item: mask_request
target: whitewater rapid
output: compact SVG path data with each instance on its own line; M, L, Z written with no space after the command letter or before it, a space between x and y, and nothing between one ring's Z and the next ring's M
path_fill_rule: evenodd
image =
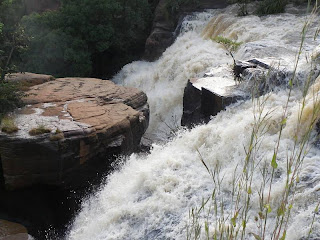
M186 239L188 223L191 223L189 213L192 208L201 206L202 200L211 196L214 186L212 179L201 160L212 170L219 164L220 175L223 180L219 186L224 196L226 215L232 211L230 194L233 184L234 175L241 175L241 170L246 158L255 116L259 115L255 101L248 100L234 104L214 117L208 124L195 127L191 130L179 130L174 138L167 143L154 144L150 154L146 155L133 154L119 163L118 169L109 175L101 189L83 202L82 209L74 221L67 236L69 240L107 239ZM226 9L209 11L188 16L182 24L180 35L172 46L168 48L161 58L155 62L135 62L124 67L114 80L119 83L140 88L148 94L151 113L151 120L148 134L156 138L165 138L171 130L179 126L182 110L182 100L183 90L188 79L192 77L200 77L206 72L219 66L233 63L231 58L220 45L209 38L221 35L243 43L236 54L237 59L246 60L253 58L273 59L282 69L293 70L296 54L299 49L302 28L306 20L306 15L284 14L272 16L259 17L255 16L236 17L235 5ZM320 198L320 149L314 144L310 144L299 174L300 181L297 185L291 219L288 224L286 239L299 240L307 236L312 220L314 209ZM272 187L270 202L271 208L276 207L279 202L285 187L286 160L294 150L294 146L298 115L302 96L301 88L297 87L292 91L287 110L287 121L284 127L278 150L277 160L278 166ZM255 153L258 169L265 164L271 173L270 164L281 127L282 115L287 101L289 90L285 87L269 94L261 114L271 113L264 123L267 127L259 142L259 148ZM306 40L298 69L301 79L310 68L311 55L320 43L320 38L313 35L319 25L311 24ZM259 170L253 175L252 188L252 200L247 225L247 232L257 233L258 229L255 218L259 211L258 192L261 185L261 174ZM267 227L267 239L270 239L277 214L274 209L269 216ZM317 214L312 235L315 239L320 238L320 220ZM314 92L308 94L306 105L311 104L315 101ZM211 214L208 219L213 230L215 217ZM303 119L309 119L310 111L305 111ZM310 136L314 140L316 135L314 130ZM206 217L200 216L202 225ZM262 101L266 96L262 96L258 100Z

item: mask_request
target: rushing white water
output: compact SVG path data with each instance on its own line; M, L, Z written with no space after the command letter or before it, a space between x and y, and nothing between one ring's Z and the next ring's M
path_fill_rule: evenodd
M120 168L109 176L104 187L83 203L83 207L73 224L67 238L77 240L100 239L187 239L187 226L190 221L189 211L193 207L200 207L203 198L211 197L215 184L200 159L204 160L209 169L216 170L215 166L219 165L221 182L218 200L223 196L226 225L230 225L234 212L231 195L234 176L242 176L242 171L250 144L251 134L257 115L270 113L262 125L269 127L256 135L261 135L252 156L256 163L250 191L251 200L245 232L259 233L258 223L254 220L259 211L259 191L262 181L261 170L266 163L269 178L273 169L270 164L279 135L282 123L284 125L276 159L278 165L274 175L269 202L271 211L266 226L266 235L269 240L276 224L277 209L286 185L287 159L297 151L295 144L307 130L297 125L302 94L298 87L293 90L288 104L286 125L281 119L287 102L289 90L284 88L269 94L263 110L259 111L256 102L250 100L235 104L216 116L206 125L198 126L189 131L180 131L174 139L164 145L154 145L150 155L131 155ZM303 15L296 16L289 14L261 17L251 16L239 18L235 16L235 10L232 6L224 10L224 16L218 11L197 14L189 18L183 23L182 32L174 44L155 63L137 62L127 65L115 78L118 82L140 88L148 94L152 117L148 133L162 137L169 131L164 126L174 126L173 118L179 122L182 110L182 96L184 87L188 78L202 75L207 70L233 61L220 46L207 38L212 36L223 35L243 42L242 46L235 56L239 59L249 59L254 57L274 59L280 68L293 69L296 54L301 38L300 34L307 17ZM303 153L307 150L303 163L299 168L299 179L294 196L290 195L289 200L295 199L287 229L287 239L298 240L308 235L312 220L313 213L320 196L320 150L313 145L303 148ZM319 36L314 41L312 33L316 30L317 25L311 25L311 30L308 34L298 69L302 73L308 71L307 63L313 51L320 43ZM303 127L311 119L316 94L319 90L318 81L306 97L306 108L301 117ZM201 215L199 220L201 224L208 218L210 232L214 230L217 219L214 214L209 214L207 218ZM312 236L316 239L320 239L320 218L316 215ZM270 178L264 191L267 197L270 183ZM241 205L247 193L241 192ZM255 239L251 234L244 239ZM260 103L267 97L263 96L259 99ZM315 138L315 130L310 137ZM237 222L237 229L242 224ZM209 211L207 205L204 212ZM295 136L297 129L299 133Z

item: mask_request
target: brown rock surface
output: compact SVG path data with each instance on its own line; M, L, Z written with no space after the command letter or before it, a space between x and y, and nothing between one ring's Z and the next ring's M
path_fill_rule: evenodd
M67 187L77 185L90 179L87 169L91 169L94 175L97 170L91 165L98 164L109 165L111 155L123 153L130 153L139 146L140 140L148 125L149 112L146 95L138 89L119 86L110 81L88 78L62 78L32 87L24 101L27 105L24 109L17 111L14 116L15 123L19 129L17 133L10 135L0 132L0 152L6 188L13 189L39 184L47 184ZM51 133L43 134L36 136L30 136L29 130L40 127L50 129Z
M50 75L40 74L31 73L27 72L22 72L24 73L17 73L7 74L6 76L6 80L9 81L17 82L21 83L24 88L27 89L32 86L41 84L46 82L51 81L55 79L54 77Z
M0 239L3 240L28 240L28 234L27 229L23 226L19 224L0 219Z

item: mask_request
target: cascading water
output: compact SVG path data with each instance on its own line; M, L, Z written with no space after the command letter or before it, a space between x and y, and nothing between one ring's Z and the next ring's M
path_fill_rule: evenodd
M304 125L311 120L315 101L315 92L319 90L320 78L306 96L305 109L299 116L302 96L301 88L293 88L288 104L286 108L289 90L285 87L253 101L249 100L234 104L213 118L208 124L196 127L190 131L182 130L169 143L154 145L149 155L132 155L114 172L108 178L104 186L84 203L68 234L67 239L85 240L90 239L187 239L187 226L191 219L190 210L194 207L200 207L203 199L207 199L219 187L219 205L223 196L226 226L230 225L234 208L231 193L234 186L234 176L242 176L249 150L252 130L256 125L258 117L266 115L262 125L267 127L257 133L258 144L254 147L255 171L252 175L252 181L249 194L251 201L246 223L246 232L259 234L259 228L256 217L260 209L259 200L263 165L268 170L269 178L272 171L270 164L281 131L281 138L276 157L277 163L267 207L270 211L266 227L266 239L270 239L277 221L277 214L281 216L275 208L280 201L286 188L287 159L300 148L294 143L299 142L304 130L299 128L300 133L296 137L298 115ZM247 60L254 57L258 58L275 59L279 67L293 70L295 59L301 40L301 31L306 21L306 15L283 14L274 16L258 17L254 16L242 17L235 17L235 6L223 10L201 13L187 17L183 23L181 33L175 42L158 61L152 63L136 62L128 65L115 77L115 81L142 89L148 94L151 112L151 121L148 133L153 134L154 138L164 138L171 128L179 122L182 110L182 93L188 78L200 76L211 68L226 64L231 64L232 60L218 44L208 38L220 35L244 42L236 55L237 59ZM290 195L290 201L295 198L287 228L286 239L299 240L307 236L312 222L313 213L320 196L320 150L314 145L302 146L303 154L307 150L303 163L299 168L299 177L294 196ZM320 37L312 38L317 26L311 23L306 39L298 68L298 72L306 79L305 73L310 70L310 56L320 41ZM202 223L207 220L211 234L217 227L215 213L207 216L200 215L198 221ZM216 186L201 160L203 160L210 170L219 169L220 183ZM320 239L320 221L317 215L314 223L313 239ZM270 183L270 177L263 191L267 197ZM283 110L286 109L287 120L283 121ZM252 234L244 239L255 239ZM247 195L240 196L241 202ZM242 224L237 222L236 229ZM312 138L317 135L312 131ZM205 237L203 229L201 237Z

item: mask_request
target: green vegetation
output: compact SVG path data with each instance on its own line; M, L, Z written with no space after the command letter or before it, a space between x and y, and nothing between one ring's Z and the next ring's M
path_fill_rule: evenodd
M260 15L275 14L279 13L283 13L288 2L288 0L265 0L258 4L257 14Z
M21 27L19 23L21 17L22 7L21 9L22 4L21 0L2 0L0 3L0 122L5 114L22 105L22 101L21 99L24 95L19 88L19 84L5 81L5 75L9 73L17 70L17 64L20 60L20 56L26 49L28 40L25 36L23 28Z
M4 117L1 122L1 131L5 133L10 134L17 132L19 129L15 124L13 117L6 116L8 117Z
M200 159L212 179L214 187L212 195L202 201L201 206L190 209L189 218L190 222L187 227L187 239L199 239L203 237L207 239L250 239L263 240L267 239L278 240L286 239L288 227L292 217L292 212L295 204L297 191L300 178L301 168L310 148L310 138L320 116L320 102L317 95L318 89L313 89L312 84L315 77L313 72L311 71L305 82L299 107L299 112L295 123L291 122L294 126L292 149L288 150L287 156L280 156L281 140L284 136L283 131L290 115L288 110L293 92L292 92L297 80L296 71L307 34L308 27L312 24L313 16L318 8L315 7L303 27L300 47L294 65L294 74L288 84L288 94L278 122L278 136L273 148L273 156L267 159L261 158L260 146L272 123L268 120L272 119L273 109L267 110L266 108L270 95L260 96L252 99L254 120L248 145L244 147L246 153L243 161L235 167L230 189L222 188L223 178L219 162L214 166L209 166L198 151ZM320 202L315 205L311 216L309 228L304 239L310 239L319 211ZM280 178L279 173L285 180L285 184L276 198L271 193L275 191L275 182ZM250 218L254 219L257 231L249 232L247 224ZM253 178L260 179L259 186L255 186ZM280 163L280 159L285 162Z
M51 129L44 127L46 126L41 125L36 128L31 129L29 132L30 135L33 136L41 135L46 133L50 133L51 131Z
M18 107L21 107L23 104L22 99L25 95L25 93L19 90L19 84L14 82L10 82L2 81L0 83L0 121L5 115L7 113L13 110Z
M231 56L233 60L233 64L232 68L234 77L234 80L240 82L241 80L240 74L238 72L236 68L236 61L234 55L234 54L238 49L242 43L241 42L237 42L227 38L220 36L218 36L212 39L212 40L222 45L227 52L227 55Z
M48 11L42 14L35 13L29 16L25 16L22 21L22 25L25 27L27 35L32 38L29 49L22 57L23 61L21 68L24 71L38 72L50 74L57 76L88 76L106 74L105 69L110 70L109 64L113 69L119 69L125 64L137 58L137 52L144 48L144 44L151 24L151 7L147 0L137 0L133 1L119 0L62 0L62 5L58 11Z

